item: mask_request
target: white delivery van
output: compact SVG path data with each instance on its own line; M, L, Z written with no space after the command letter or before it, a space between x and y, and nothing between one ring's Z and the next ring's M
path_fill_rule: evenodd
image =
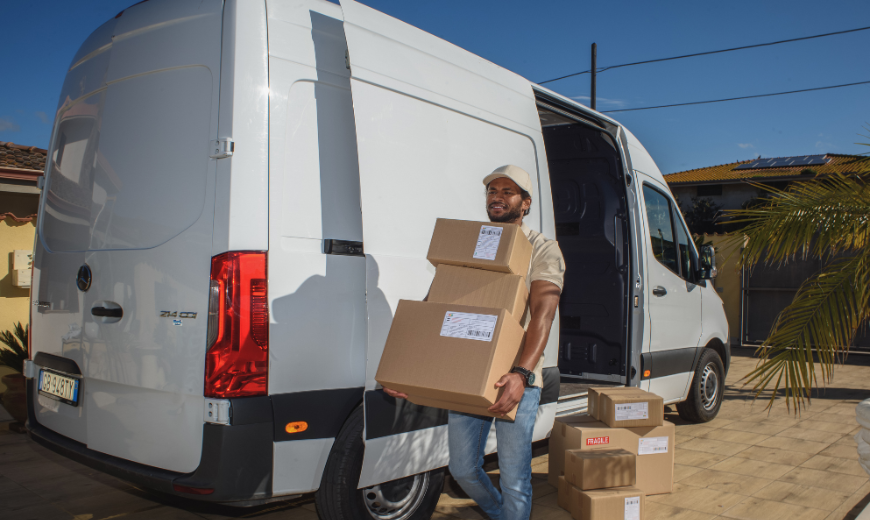
M558 240L567 262L566 286L545 356L544 388L534 439L547 438L560 405L560 387L576 381L638 386L660 394L690 420L705 421L717 414L729 360L728 330L722 304L709 280L715 274L710 251L698 253L658 168L639 141L619 123L433 36L351 0L152 0L133 5L96 30L75 55L62 89L51 142L33 265L31 357L27 365L30 434L36 441L71 458L153 490L214 502L253 505L315 491L324 520L428 518L437 502L447 461L446 412L390 399L373 379L398 300L424 298L435 272L425 256L436 217L486 221L482 177L500 165L515 164L529 171L536 186L528 225Z

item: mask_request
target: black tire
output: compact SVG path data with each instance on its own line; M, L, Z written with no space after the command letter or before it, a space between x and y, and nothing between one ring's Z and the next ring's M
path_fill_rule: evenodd
M364 451L363 434L364 417L362 405L354 410L336 438L328 460L325 466L319 490L315 494L316 509L321 520L428 520L432 515L442 492L444 481L444 467L365 489L357 489L361 471Z
M680 418L693 423L702 423L710 421L716 417L722 403L724 388L724 365L719 355L713 349L703 348L691 384L687 400L676 405Z

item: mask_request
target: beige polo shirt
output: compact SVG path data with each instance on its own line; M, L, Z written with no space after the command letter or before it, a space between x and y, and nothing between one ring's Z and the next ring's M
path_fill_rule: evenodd
M526 280L527 286L530 291L532 281L542 280L550 282L562 289L564 282L565 265L564 258L557 242L547 238L542 233L532 230L523 222L521 228L532 245L533 249L529 270ZM542 373L543 354L533 369L535 376L535 382L532 386L543 387ZM526 331L531 319L528 302L521 323Z

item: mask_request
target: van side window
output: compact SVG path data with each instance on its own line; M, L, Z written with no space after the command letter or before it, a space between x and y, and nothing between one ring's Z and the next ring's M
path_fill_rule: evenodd
M643 188L646 211L652 249L655 257L659 262L679 276L680 274L677 249L674 239L671 216L671 204L665 196L651 187L645 186Z
M691 282L694 282L692 263L692 251L687 232L680 218L675 213L674 219L677 230L677 241L680 257L680 263L683 278Z

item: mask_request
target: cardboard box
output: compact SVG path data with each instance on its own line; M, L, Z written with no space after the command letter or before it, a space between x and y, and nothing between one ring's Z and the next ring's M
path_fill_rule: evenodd
M624 449L612 449L578 450L565 451L565 478L572 485L581 490L586 490L630 486L634 486L636 481L636 455Z
M636 455L636 481L635 486L648 495L671 493L673 487L675 426L665 420L663 426L626 428L611 428L586 414L556 418L549 442L549 470L548 481L553 487L558 487L559 477L564 475L565 458L563 454L566 450L623 449Z
M599 386L597 387L590 387L588 390L587 400L588 410L588 414L598 420L600 420L598 404L602 393L617 393L639 391L639 389L635 387L617 386Z
M475 268L527 276L533 248L520 227L514 224L466 221L445 219L437 219L427 258L435 267L444 264Z
M442 264L437 267L435 276L429 292L428 301L433 302L496 308L504 308L519 322L522 318L528 298L528 290L524 277L518 275L494 272L471 268Z
M401 300L398 305L375 378L382 386L409 394L410 402L428 406L434 401L444 405L439 407L468 413L471 407L479 414L493 416L486 409L497 401L501 391L494 384L513 367L521 351L524 335L523 327L504 309ZM507 416L513 420L516 409Z
M631 391L606 391L600 393L596 411L599 420L611 427L635 427L658 426L662 425L664 420L664 407L663 398L652 393L637 389Z
M583 491L573 486L562 477L558 484L558 504L563 508L569 511L575 520L643 520L645 496L642 490L631 486Z

